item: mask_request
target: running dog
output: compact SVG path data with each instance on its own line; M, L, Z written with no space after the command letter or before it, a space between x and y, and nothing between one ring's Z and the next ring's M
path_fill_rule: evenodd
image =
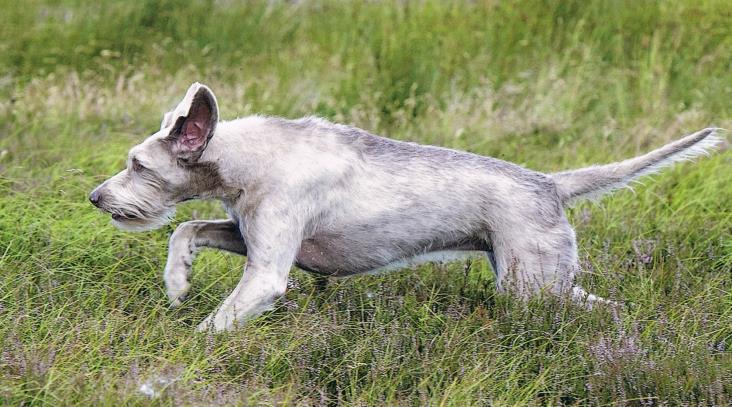
M216 98L209 88L195 82L175 109L164 116L160 130L129 151L126 168L94 189L89 198L94 205L111 215L113 225L125 230L138 231L154 229L170 222L178 203L193 199L215 199L221 201L230 219L182 222L171 236L164 278L171 305L179 305L190 289L189 277L196 252L205 246L248 256L241 281L220 307L198 326L198 331L230 329L272 307L276 299L284 294L291 266L326 276L344 276L397 269L429 261L445 261L479 253L487 256L496 275L498 291L511 291L524 298L540 292L565 295L589 305L610 302L585 291L573 282L579 269L575 234L564 213L565 206L581 198L596 197L625 186L637 178L655 172L674 163L702 155L721 141L714 128L704 129L644 155L621 162L550 174L540 173L497 159L445 148L391 140L355 128L312 117L296 120L256 116L220 122Z

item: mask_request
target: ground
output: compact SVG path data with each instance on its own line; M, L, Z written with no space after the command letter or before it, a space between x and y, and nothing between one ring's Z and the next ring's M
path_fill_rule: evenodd
M228 404L347 405L629 405L730 404L732 400L732 153L729 149L695 162L679 165L600 202L581 204L567 212L577 231L583 268L582 283L592 291L630 305L626 311L586 310L549 299L522 304L497 293L486 261L426 266L391 274L329 281L323 290L309 274L293 270L288 294L277 308L229 335L194 335L193 328L226 296L239 279L244 258L205 251L194 264L192 297L179 309L169 309L162 282L167 239L176 224L189 219L223 217L221 207L208 201L183 204L172 226L147 234L121 233L85 199L94 186L123 167L127 149L156 130L163 113L176 104L192 81L207 83L217 94L223 119L258 113L294 118L314 114L394 138L441 145L498 157L546 172L625 159L707 126L732 127L732 3L724 0L616 1L440 2L232 1L0 1L0 20L0 405Z

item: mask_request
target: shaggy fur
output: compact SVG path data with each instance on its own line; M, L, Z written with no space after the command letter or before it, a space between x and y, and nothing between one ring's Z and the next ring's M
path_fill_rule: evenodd
M227 122L218 120L218 107L213 93L203 85L193 84L175 110L165 115L160 130L129 151L127 168L94 189L89 200L112 216L114 225L127 230L148 230L170 222L176 204L187 199L220 199L230 217L226 220L184 222L171 237L165 279L168 295L173 305L178 305L190 290L188 279L195 254L201 247L213 247L249 256L242 279L222 305L199 325L198 330L225 330L268 309L285 291L289 270L293 265L325 276L342 276L390 270L427 261L445 261L477 253L486 254L495 271L499 290L510 290L525 298L541 291L570 297L588 303L607 302L573 285L578 266L575 235L562 209L576 199L609 192L677 161L702 155L719 141L713 129L705 129L645 155L622 162L553 174L539 173L505 161L449 149L390 140L356 128L335 124L316 118L293 120L254 116Z

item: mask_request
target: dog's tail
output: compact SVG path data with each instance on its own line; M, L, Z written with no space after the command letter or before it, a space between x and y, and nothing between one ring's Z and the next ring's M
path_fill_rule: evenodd
M668 144L647 154L612 164L594 166L550 174L556 184L558 193L561 201L566 204L582 198L597 198L605 194L626 186L634 180L642 176L654 173L679 161L689 160L701 155L708 155L708 151L723 140L716 134L722 129L714 128L707 128Z

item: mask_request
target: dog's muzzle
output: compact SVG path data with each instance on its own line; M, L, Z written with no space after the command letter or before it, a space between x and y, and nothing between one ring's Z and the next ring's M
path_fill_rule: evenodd
M140 218L137 215L124 212L111 210L103 205L103 195L101 191L101 186L95 189L90 193L89 197L89 201L96 207L100 209L105 212L111 214L112 218L117 221L123 221L136 220Z
M100 208L102 197L101 192L100 194L99 188L96 188L90 193L89 197L89 201L95 206L99 208Z

